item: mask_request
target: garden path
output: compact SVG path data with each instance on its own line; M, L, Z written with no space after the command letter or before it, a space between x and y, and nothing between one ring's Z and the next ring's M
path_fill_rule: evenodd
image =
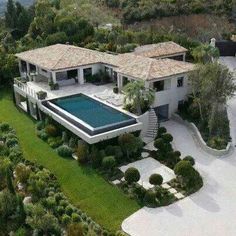
M122 222L122 227L124 231L133 236L155 236L159 235L164 236L219 236L217 235L234 236L236 233L236 206L235 202L236 190L236 151L227 156L217 157L209 155L196 145L190 132L186 127L174 121L171 120L163 124L173 136L175 148L182 152L182 156L191 155L195 158L196 163L196 167L203 177L204 181L204 186L196 193L169 206L153 209L145 207L139 210ZM232 139L234 146L236 143L236 96L228 102L228 109Z

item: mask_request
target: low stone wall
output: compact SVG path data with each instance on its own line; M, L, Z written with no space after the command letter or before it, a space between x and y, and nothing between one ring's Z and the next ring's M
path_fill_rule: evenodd
M230 141L227 145L226 149L219 150L209 147L203 139L198 129L195 125L194 123L183 120L178 114L173 114L172 117L172 119L186 126L191 132L195 142L205 151L210 154L216 156L223 156L229 154L233 148L232 144Z

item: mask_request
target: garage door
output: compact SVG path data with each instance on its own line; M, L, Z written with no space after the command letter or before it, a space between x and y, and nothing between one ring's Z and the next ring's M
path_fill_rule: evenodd
M169 104L165 104L167 105L163 105L155 108L154 109L158 117L159 121L164 121L168 120L169 116Z

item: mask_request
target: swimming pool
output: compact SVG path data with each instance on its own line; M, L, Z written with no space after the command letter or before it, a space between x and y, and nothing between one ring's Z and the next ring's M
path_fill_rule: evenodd
M55 112L61 116L65 119L83 130L89 134L93 135L116 129L137 123L135 118L128 115L107 105L96 100L83 94L76 94L78 95L69 96L51 100L47 101L44 105L51 110Z

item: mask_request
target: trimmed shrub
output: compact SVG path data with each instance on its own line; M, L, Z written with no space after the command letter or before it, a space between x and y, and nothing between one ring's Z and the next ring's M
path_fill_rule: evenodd
M183 160L188 161L189 161L192 166L196 165L195 164L195 161L193 157L191 156L187 156L183 158Z
M115 167L116 163L116 161L114 157L115 156L107 156L103 158L102 163L102 167L105 169L111 170Z
M58 206L56 209L57 214L62 215L65 213L65 210L63 206Z
M152 174L149 179L149 183L156 186L157 185L161 185L163 182L163 177L159 174Z
M87 144L83 142L79 142L78 147L76 152L78 159L78 161L80 164L84 164L88 162L88 158L89 152L88 146Z
M144 198L144 204L149 207L156 207L157 204L156 199L156 193L154 191L150 190L148 190L145 195Z
M100 150L100 151L94 146L93 145L91 152L89 156L90 161L91 159L92 165L95 169L96 168L100 167L102 163L103 158L105 155L105 154L104 150Z
M70 216L72 214L73 210L72 206L71 205L67 205L69 206L66 206L65 210L66 214Z
M167 132L166 128L164 127L159 127L158 129L156 138L161 138L163 134Z
M31 172L30 168L22 163L20 163L16 166L15 171L17 180L24 184L25 183L26 183L29 177Z
M6 143L5 143L7 147L12 147L18 144L18 142L17 138L10 138L6 140Z
M80 216L76 213L72 213L71 217L73 222L81 222L81 220Z
M138 182L140 178L140 174L138 170L136 169L137 168L132 167L128 168L125 172L124 177L126 181L130 184L134 182Z
M43 121L39 121L38 123L37 121L36 128L38 130L42 130L45 126L45 125Z
M179 162L178 162L174 168L174 170L175 174L183 177L189 177L191 174L193 168L189 161L183 160Z
M65 213L62 217L62 224L66 226L71 222L71 220L70 216L69 216L66 214Z
M173 136L171 135L172 134L166 133L162 135L162 137L164 141L165 142L169 143L173 141Z
M46 132L48 136L53 137L54 137L58 136L58 131L56 127L54 125L50 124L45 127L45 132Z
M164 140L161 138L159 138L154 141L154 146L158 149L163 149L165 146Z
M0 129L2 132L6 132L10 130L10 125L7 123L0 123Z
M71 157L72 155L72 149L70 148L66 145L63 145L59 147L58 146L57 151L58 155L62 157Z
M48 140L47 141L51 148L52 147L53 149L57 148L63 144L62 140L60 136L56 137L52 137L48 138Z
M109 145L105 148L105 152L107 156L114 156L117 161L121 160L123 156L123 153L120 147L119 146L115 146Z
M42 130L37 133L37 134L43 141L47 141L48 137L49 137L47 133L46 134L45 130Z

